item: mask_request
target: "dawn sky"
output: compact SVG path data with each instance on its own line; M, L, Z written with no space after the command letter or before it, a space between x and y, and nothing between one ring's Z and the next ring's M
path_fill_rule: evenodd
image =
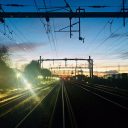
M24 18L22 19L19 18L15 19L5 19L6 28L3 24L0 24L0 43L8 46L10 51L11 57L13 61L14 66L18 67L32 60L32 59L37 60L41 56L44 58L88 58L89 54L94 60L95 66L110 65L126 65L128 62L128 23L127 25L128 20L126 18L126 27L123 26L123 19L119 18L90 18L92 19L81 18L81 36L85 38L85 43L81 43L83 42L78 40L78 33L73 33L72 39L69 37L69 33L63 33L53 32L69 25L69 19L50 19L50 24L48 30L44 30L44 24L47 24L45 19L38 19L31 18L33 19ZM122 7L122 0L67 0L71 7L74 13L78 7L84 8L86 12L95 11L120 11ZM22 12L25 11L37 11L36 7L35 6L34 0L21 0L23 1L15 0L0 0L0 3L5 12L10 11ZM65 6L64 0L46 0L46 7L57 6ZM14 7L4 6L7 4L22 4L27 6L21 7ZM38 8L44 8L43 0L36 0ZM110 6L103 8L91 8L86 6L95 6L93 5ZM78 19L73 19L72 21L73 23L78 21ZM128 3L126 0L125 6L128 7ZM50 30L49 35L45 32ZM72 28L77 29L77 25ZM47 11L43 9L38 11ZM59 11L65 11L64 9ZM4 32L7 35L3 35ZM43 21L43 23L40 22Z

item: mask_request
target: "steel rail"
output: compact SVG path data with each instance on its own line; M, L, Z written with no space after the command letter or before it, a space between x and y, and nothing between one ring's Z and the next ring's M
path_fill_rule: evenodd
M62 98L62 110L63 122L63 128L65 128L65 107L64 94L64 84L62 80L62 94L61 92Z
M103 86L97 85L93 84L95 85L88 85L90 86L104 90L106 90L106 91L114 93L123 97L128 98L128 94L125 92L121 90L117 90L116 88L108 88L107 86Z
M61 86L60 86L57 92L57 96L56 97L55 102L52 113L51 112L51 116L48 124L48 128L52 128L52 121L54 116L56 105L57 107L57 102L60 90Z
M105 97L93 91L81 86L75 85L75 86L80 88L98 97L111 103L115 105L128 111L128 107L122 105L116 102Z
M77 124L73 110L71 103L69 98L68 93L65 86L64 87L64 92L67 105L69 111L68 111L70 115L71 125L72 123L72 128L77 128Z
M19 109L17 108L18 106L18 105L22 104L23 101L24 103L25 99L26 101L26 95L23 96L16 100L18 100L17 102L19 103L16 103L12 106L15 106L11 108L6 110L4 113L0 114L0 118L4 117L5 116L11 112L15 110L13 109ZM30 95L28 96L27 96L29 99L27 100L30 100L26 102L31 102L29 101L35 97L34 95ZM43 90L41 90L37 93L40 94L41 94ZM22 101L22 102L20 100L19 102L20 98ZM4 105L3 107L5 107ZM7 103L7 105L8 105L8 104Z
M87 87L101 91L114 96L120 97L120 98L128 100L128 97L125 97L118 94L107 91L106 91L102 88L94 87L86 85L82 85L86 87Z
M41 103L42 102L47 98L50 92L52 92L53 89L51 89L51 91L45 96L46 97L42 96L42 99L33 107L31 111L26 114L23 119L18 122L18 124L13 128L18 128L31 114Z

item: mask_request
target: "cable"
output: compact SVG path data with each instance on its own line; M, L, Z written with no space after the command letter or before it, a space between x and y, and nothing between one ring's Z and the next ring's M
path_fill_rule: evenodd
M95 42L95 41L99 36L106 27L107 26L109 21L108 20L105 24L96 35L91 42L92 43L88 43L91 44L90 49L87 50L90 51L92 47L93 42Z
M9 36L11 35L5 34L6 33L1 30L0 31L0 32L0 33L7 38L12 41L13 41L15 40L11 37Z
M41 23L42 24L43 24L45 31L47 35L48 39L50 43L51 49L52 49L51 41L49 36L47 32L47 30L45 24L42 20L43 19L39 18ZM37 12L39 12L40 11L37 4L36 0L34 0L34 2Z
M53 32L55 36L54 35L55 39L55 45L57 45L57 40L55 30L55 23L53 19ZM56 53L57 55L55 56L59 56L58 55L57 51L56 49Z
M113 41L117 44L118 43L119 45L114 46L116 45L113 43L113 47L111 47L108 49L107 50L106 54L108 55L115 51L119 49L119 48L125 46L123 44L127 42L124 42L127 38L124 39L120 41L120 40L122 37L121 35L118 39L117 37L117 40ZM119 50L118 53L119 55ZM117 42L119 41L119 43ZM117 47L116 48L116 46L117 46Z
M51 39L53 43L55 52L56 52L56 57L57 55L56 44L54 38L52 28L50 22L51 21L48 21L49 25L49 33L46 34L51 34ZM45 9L46 13L47 12L47 8L45 0L43 0L44 5ZM49 36L49 38L50 38L50 37Z
M47 10L46 4L45 0L43 0L43 2L46 12Z
M29 40L27 38L19 29L12 21L8 21L16 30L24 39L25 40L29 42ZM14 32L15 34L15 31Z
M13 38L13 34L16 34L14 35L20 39L23 44L24 42L24 40L22 38L18 37L17 33L14 31L10 30L9 26L6 24L3 25L7 28L4 29L8 28L6 29L10 32L8 33L12 35L12 38L8 37L10 36L6 36L7 37L10 39L18 45L16 46L20 48L19 44L17 44L17 41ZM10 21L9 22L11 25L12 23L15 28L20 34L21 36L22 34L22 37L25 37L23 38L29 42L27 38L24 36L22 32L20 32L18 28ZM23 51L28 51L27 49L23 49ZM32 51L31 53L29 52L30 56L31 55ZM5 34L7 35L7 33ZM4 10L3 11L4 13Z
M122 27L123 29L123 26L122 26L118 28L111 34L105 39L97 45L94 49L98 49L105 44L105 42L109 40L110 38L111 40L111 38L115 32L119 31ZM128 22L127 21L127 23L128 23Z

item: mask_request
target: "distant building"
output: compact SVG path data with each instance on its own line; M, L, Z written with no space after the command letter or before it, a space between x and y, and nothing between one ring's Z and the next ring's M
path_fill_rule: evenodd
M117 74L110 74L104 75L104 78L107 79L128 79L128 73L119 73Z

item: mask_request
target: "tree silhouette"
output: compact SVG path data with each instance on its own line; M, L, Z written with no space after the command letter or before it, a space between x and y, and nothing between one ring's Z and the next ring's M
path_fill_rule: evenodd
M2 45L0 45L0 61L5 61L3 62L7 61L8 57L9 59L8 48L6 46Z
M51 71L45 68L43 69L41 69L41 75L45 77L45 78L51 76Z
M32 61L27 65L26 66L24 70L24 74L26 78L27 78L30 83L36 84L37 80L37 77L41 74L41 70L40 66L38 62L33 60L34 61Z
M0 89L7 89L15 87L15 80L16 80L14 71L6 64L6 60L7 62L9 58L8 49L6 46L2 45L0 45Z

